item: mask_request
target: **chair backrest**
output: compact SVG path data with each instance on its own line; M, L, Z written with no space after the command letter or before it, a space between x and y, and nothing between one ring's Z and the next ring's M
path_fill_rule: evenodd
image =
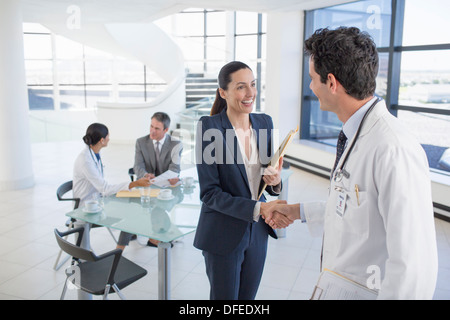
M78 228L75 228L65 232L61 232L56 229L54 231L57 242L61 249L71 256L78 259L89 261L97 261L98 258L92 251L81 248L80 246L83 235L84 230L83 226ZM78 233L77 241L75 245L64 239L64 237L74 233Z
M59 186L56 193L59 201L74 201L74 209L77 209L79 205L80 201L80 198L64 198L64 195L71 190L72 190L73 186L73 181L71 180L72 181L68 181Z
M61 232L56 229L54 231L56 238L57 242L61 249L71 256L76 259L93 262L105 259L112 257L111 266L108 270L108 275L106 279L106 283L111 285L115 282L114 278L119 262L122 257L122 250L118 248L110 251L99 256L95 255L92 251L80 247L81 242L84 231L83 227L78 227L65 232ZM77 239L76 245L73 244L64 239L64 237L74 233L78 233L79 235Z
M134 181L134 174L135 176L134 168L130 168L128 171L128 175L129 175L132 182Z

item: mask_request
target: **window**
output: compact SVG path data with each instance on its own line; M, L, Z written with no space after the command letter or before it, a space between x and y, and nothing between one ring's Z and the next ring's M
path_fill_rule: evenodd
M219 10L191 8L169 17L166 17L155 22L161 29L172 35L183 52L188 76L197 79L188 79L189 85L187 92L188 107L192 107L190 93L194 102L204 97L214 97L217 86L217 76L222 66L232 60L240 60L251 67L257 79L258 93L256 104L256 111L262 111L264 107L265 40L266 28L266 15L253 12L228 12ZM230 46L230 39L234 45Z
M157 96L167 84L156 74L146 72L145 66L141 63L115 57L105 52L85 46L79 43L57 35L52 34L49 30L38 24L24 23L24 41L25 63L29 100L29 110L45 110L91 108L95 107L98 101L114 101L120 98L121 101L136 102L144 102Z
M445 0L429 0L425 1L415 0L404 1L404 11L403 38L403 46L426 45L432 45L437 44L450 43L450 34L448 31L449 26L448 13L447 9L450 9L450 4Z
M450 69L450 37L447 31L450 27L450 22L446 15L450 8L450 2L443 0L431 0L426 2L419 0L372 0L361 1L305 12L305 40L317 29L326 27L333 28L340 26L355 26L371 34L377 45L380 59L380 68L378 73L376 94L385 99L389 110L408 126L410 130L418 139L426 151L431 168L439 173L448 174L449 168L439 163L444 152L450 148ZM333 113L320 110L317 99L309 88L308 57L304 56L303 93L301 127L301 138L332 145L336 145L337 136L342 124Z
M180 47L184 55L186 62L187 72L193 74L204 74L209 72L214 73L218 65L223 65L226 58L225 38L226 32L226 12L207 9L192 8L183 11L171 17L168 17L156 22L162 29L168 33L172 33L177 43ZM171 25L163 21L172 20Z
M42 109L70 109L95 107L97 101L115 101L142 102L150 100L157 96L167 85L161 78L139 62L119 58L52 33L41 25L24 23L25 60L31 110ZM258 81L258 97L256 103L256 111L262 111L264 104L264 92L266 20L264 14L248 12L235 12L198 8L192 8L156 21L155 24L173 37L183 53L187 73L201 78L200 84L191 85L194 95L215 96L217 85L217 74L224 64L234 59L242 60L251 67Z
M53 103L53 74L52 51L52 42L50 32L45 28L37 24L24 24L24 50L26 74L26 78L28 86L28 95L30 106L32 105L33 109L46 110L51 110L54 108Z
M264 88L265 84L265 59L263 59L263 53L265 50L266 26L266 16L260 13L248 12L235 12L235 60L240 60L250 66L257 79L257 89L258 93L255 104L257 111L264 111L264 102L265 92Z

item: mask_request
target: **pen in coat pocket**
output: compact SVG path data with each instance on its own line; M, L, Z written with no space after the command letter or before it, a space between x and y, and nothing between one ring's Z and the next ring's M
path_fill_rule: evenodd
M357 200L358 207L360 205L359 192L359 188L357 184L355 184L355 189Z

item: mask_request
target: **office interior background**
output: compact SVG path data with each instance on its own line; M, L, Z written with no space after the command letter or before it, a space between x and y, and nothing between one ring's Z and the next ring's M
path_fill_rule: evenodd
M58 252L52 233L54 227L63 228L69 206L57 202L55 192L59 184L71 179L73 161L82 148L81 138L90 122L103 122L111 131L111 145L104 151L108 179L119 182L128 179L127 171L133 164L135 139L148 133L151 114L157 111L166 111L172 117L171 132L182 140L184 145L183 166L188 167L194 164L193 146L196 120L209 112L216 91L218 70L228 61L239 60L249 64L257 79L258 95L254 111L270 114L281 138L299 125L300 131L284 157L294 172L289 185L289 202L308 201L326 197L327 180L334 160L336 139L342 124L334 114L320 110L318 102L309 88L308 58L303 55L303 41L317 29L327 27L356 26L372 35L379 49L380 63L376 94L385 99L390 112L404 122L422 145L429 159L439 252L439 276L435 299L450 299L450 69L449 2L444 0L374 0L352 1L332 0L310 1L306 0L258 1L244 2L224 1L97 1L5 0L0 5L1 72L0 107L0 188L2 192L0 206L0 239L4 245L0 252L0 299L57 299L64 281L64 271L52 271L52 264ZM287 229L286 238L270 244L266 269L258 299L307 299L314 277L318 275L320 241L309 239L305 227L297 223ZM189 265L175 273L174 299L208 299L208 286L201 256L192 247L192 236L175 246L175 262ZM133 244L124 254L150 268L156 268L152 249ZM133 299L155 298L156 289L147 291L142 284L128 291ZM269 273L278 269L286 270L284 282L276 288ZM94 236L99 248L113 249L106 235ZM199 283L200 292L192 291L192 283Z

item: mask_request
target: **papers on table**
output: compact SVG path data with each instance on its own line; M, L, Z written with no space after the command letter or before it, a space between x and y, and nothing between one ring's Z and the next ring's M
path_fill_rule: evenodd
M317 284L312 295L311 300L375 300L377 297L377 292L349 279L342 276L335 272L325 269L320 276Z
M120 191L116 193L116 197L120 198L123 197L140 197L140 191L136 189L137 190L125 191Z
M151 180L152 184L161 188L164 188L172 186L176 186L181 184L181 181L180 181L175 185L171 185L168 180L171 179L177 178L179 175L180 174L170 170L167 170L167 171L158 176Z
M121 198L121 197L125 198L129 197L130 198L135 198L133 197L140 198L140 191L139 189L135 189L130 191L124 190L126 191L121 191L117 192L116 197ZM151 189L150 192L150 197L157 197L160 191L160 189Z
M171 185L168 180L171 179L176 178L180 175L179 174L170 170L169 170L151 180L152 185L154 185L161 188L174 187L181 185L181 180L176 184L175 185ZM116 195L116 197L140 197L140 193L139 188L136 188L130 191L124 190L126 191L119 191ZM150 193L150 197L157 197L160 191L160 189L151 189Z

